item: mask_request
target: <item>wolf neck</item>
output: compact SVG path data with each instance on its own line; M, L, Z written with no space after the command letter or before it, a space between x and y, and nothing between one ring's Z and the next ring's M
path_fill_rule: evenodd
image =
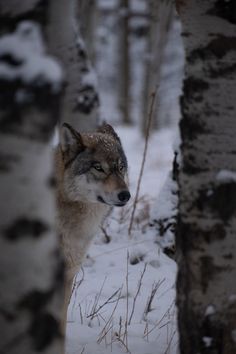
M60 195L57 200L58 204L58 224L61 237L62 246L66 260L68 271L73 274L78 271L85 256L88 248L92 240L96 234L101 223L109 210L109 206L98 203L72 202L65 199Z
M86 233L85 237L94 236L95 229L97 230L109 210L109 207L100 203L94 203L81 201L75 202L67 200L61 195L58 200L59 221L62 227L66 226L67 230L70 229L73 233L75 232L77 237L79 238L83 237L83 233Z

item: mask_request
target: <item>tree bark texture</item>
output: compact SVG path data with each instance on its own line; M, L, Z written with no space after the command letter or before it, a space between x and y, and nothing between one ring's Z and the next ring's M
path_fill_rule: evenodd
M129 28L129 0L120 0L120 18L119 23L120 21L119 32L119 70L118 68L119 76L119 93L118 91L119 107L123 123L127 124L131 124L130 99L130 65Z
M146 133L148 112L150 108L151 93L157 91L153 112L153 122L152 126L156 128L158 125L158 104L159 100L158 95L158 90L160 83L160 72L162 60L163 52L165 47L169 26L173 11L173 3L169 0L164 1L150 0L149 4L150 22L149 32L148 39L148 53L146 61L146 75L144 87L143 98L143 110L142 131L144 135Z
M236 125L236 12L235 1L205 0L178 0L177 7L182 23L186 58L185 79L181 101L182 119L180 124L182 139L182 168L179 175L180 196L177 241L177 251L179 255L179 270L177 284L177 300L179 312L180 346L181 354L236 354L236 193L236 141L235 137Z
M79 0L79 8L75 0L53 0L49 2L50 10L50 24L48 30L49 39L51 52L61 61L65 72L66 84L63 102L61 118L61 123L66 122L71 124L75 129L83 131L90 131L94 130L97 124L99 116L99 99L96 84L96 76L92 68L88 58L85 46L80 34L80 30L78 24L80 18L86 18L87 13L78 13L79 10L90 8L87 6L82 6L83 0ZM54 33L58 34L55 38Z
M0 204L0 283L1 290L0 303L0 354L34 354L38 353L57 354L62 351L62 336L60 332L60 319L62 310L63 282L63 265L59 253L57 236L54 231L54 205L52 171L52 149L48 143L58 119L62 84L62 73L58 63L46 53L41 29L47 16L47 6L41 2L22 1L20 6L13 1L0 1L1 32L0 43Z

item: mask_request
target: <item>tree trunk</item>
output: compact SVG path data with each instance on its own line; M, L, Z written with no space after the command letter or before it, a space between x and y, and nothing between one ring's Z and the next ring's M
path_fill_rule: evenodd
M66 84L61 117L61 123L66 122L71 124L75 129L83 131L91 131L95 129L98 119L99 98L98 97L96 83L96 77L91 67L83 40L81 38L77 20L78 10L76 0L51 0L49 4L50 8L50 16L51 22L48 31L51 52L62 62L64 68L66 80ZM84 8L81 3L84 0L79 0L79 9ZM86 13L80 13L79 18L86 17ZM59 33L55 38L54 33Z
M182 116L181 124L183 164L179 175L180 203L177 243L177 252L179 252L179 269L177 285L177 300L179 312L180 348L182 354L236 354L236 232L236 141L235 137L236 125L235 113L236 109L235 91L236 83L236 10L235 1L201 0L176 1L182 22L186 59L186 64L183 96L181 100Z
M168 0L164 1L150 0L149 6L150 20L150 26L148 40L148 50L146 62L146 76L144 85L143 96L143 110L142 131L145 136L146 131L147 119L150 106L151 93L157 91L153 112L153 122L152 126L157 128L158 124L158 110L159 94L158 90L160 83L160 72L163 52L165 45L170 22L172 16L173 6L172 2Z
M98 17L98 13L97 4L96 0L79 0L78 3L78 20L79 22L81 35L84 40L88 54L88 58L92 63L93 67L95 66L96 56L96 33Z
M119 89L118 87L119 92L118 96L119 102L119 106L123 123L127 124L131 124L130 109L130 68L129 45L129 0L121 0L120 5L119 12L120 10L119 43Z
M62 348L62 336L60 332L60 317L62 310L63 269L58 250L58 242L54 229L54 200L53 195L51 149L48 143L54 129L59 112L59 107L62 83L62 73L58 64L46 54L41 33L41 27L35 22L48 12L46 5L37 6L34 2L21 2L21 6L13 6L11 2L0 1L1 15L1 34L5 33L0 39L0 140L1 144L0 161L0 216L0 282L1 286L0 309L0 354L31 354L36 353L59 354ZM31 21L22 21L24 18Z

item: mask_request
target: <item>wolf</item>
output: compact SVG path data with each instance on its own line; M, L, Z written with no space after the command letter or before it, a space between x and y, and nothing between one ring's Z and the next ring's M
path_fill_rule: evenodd
M75 130L71 125L64 123L60 132L60 140L55 153L55 164L57 191L58 229L61 239L61 244L65 259L66 271L65 298L63 319L65 327L67 309L71 295L73 279L79 270L91 242L99 228L100 225L112 206L122 207L127 203L130 198L130 194L127 183L127 160L120 139L110 124L104 123L93 133L81 133Z

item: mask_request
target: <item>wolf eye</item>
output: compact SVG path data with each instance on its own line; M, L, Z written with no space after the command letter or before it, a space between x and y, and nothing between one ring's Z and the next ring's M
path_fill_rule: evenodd
M100 172L104 172L104 171L100 164L96 163L98 164L95 164L94 163L93 168Z

